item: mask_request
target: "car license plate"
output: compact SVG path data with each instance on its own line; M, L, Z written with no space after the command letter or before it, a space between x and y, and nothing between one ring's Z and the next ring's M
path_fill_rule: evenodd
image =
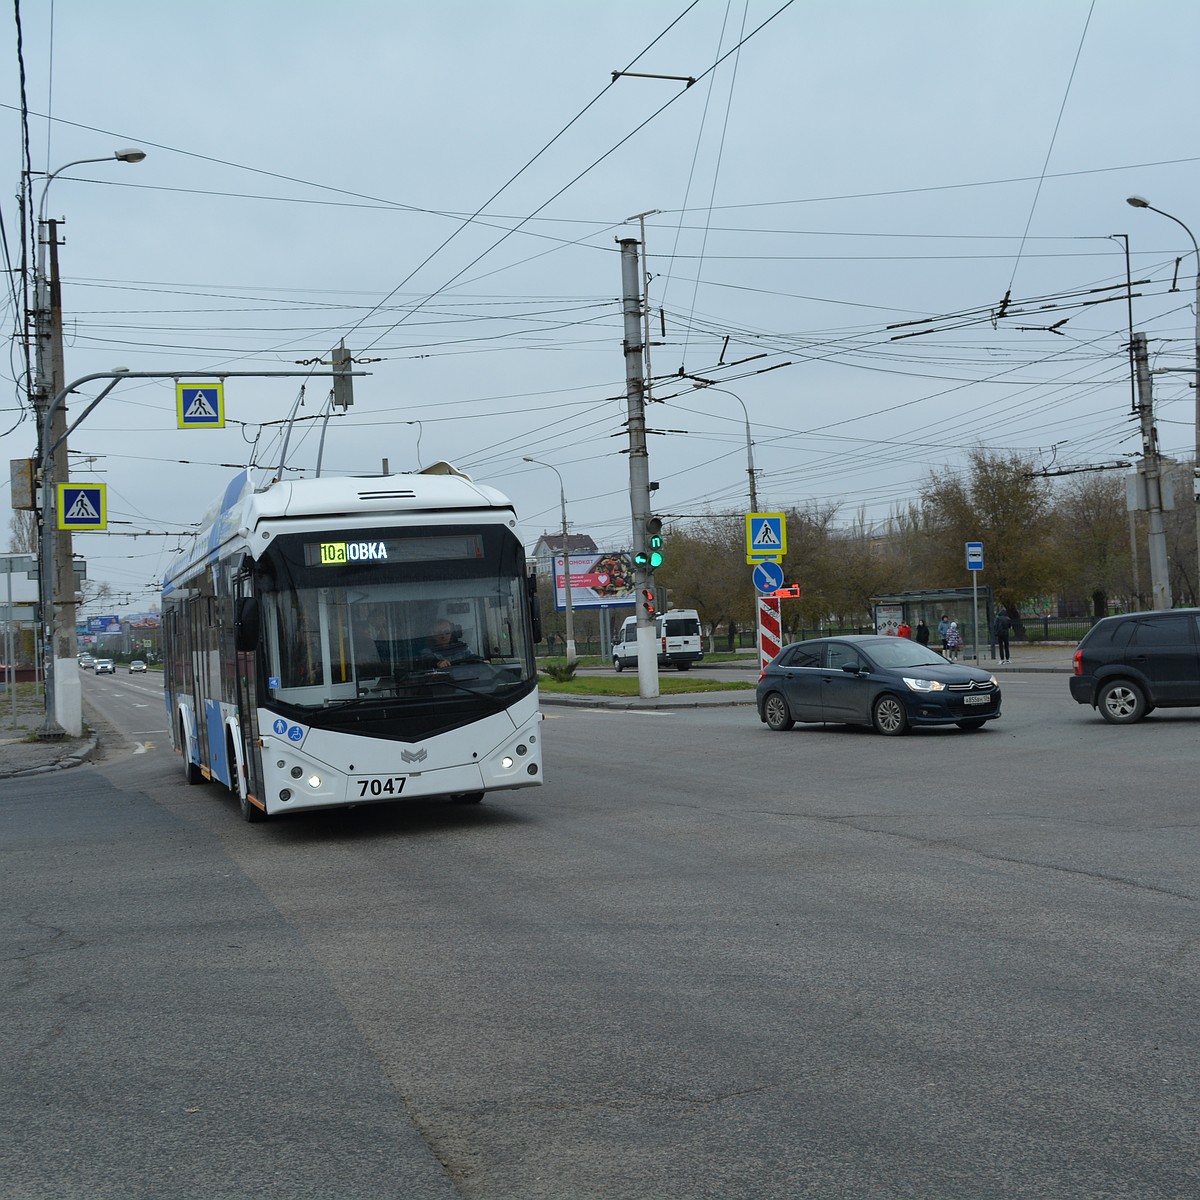
M990 704L992 698L988 695L970 694L963 697L963 701L964 705L985 705Z
M367 778L356 778L351 781L351 795L357 798L368 799L380 799L399 796L402 792L406 776L378 776Z

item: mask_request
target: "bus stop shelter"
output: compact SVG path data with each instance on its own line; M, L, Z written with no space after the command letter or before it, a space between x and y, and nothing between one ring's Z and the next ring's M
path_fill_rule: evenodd
M963 640L960 658L976 660L985 657L995 657L992 633L994 612L991 586L973 587L905 592L871 597L872 612L876 634L895 633L901 623L906 623L914 630L922 618L930 629L930 645L940 649L940 639L937 630L943 615L956 622Z

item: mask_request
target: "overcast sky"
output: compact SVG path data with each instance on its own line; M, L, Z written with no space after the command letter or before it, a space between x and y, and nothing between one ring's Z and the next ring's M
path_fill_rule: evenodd
M1200 6L1191 0L736 1L366 0L22 0L4 38L4 236L13 267L21 261L19 190L27 135L35 208L47 170L132 145L147 150L141 165L108 162L66 170L49 186L46 215L66 220L61 256L68 381L97 370L303 370L342 338L364 359L352 409L328 424L325 473L404 471L444 458L514 499L527 546L559 526L558 480L525 454L561 469L571 525L607 549L630 545L618 238L636 237L645 211L653 329L651 430L650 451L659 512L688 517L747 505L744 403L752 425L761 508L840 504L839 520L879 522L914 498L929 472L960 467L973 445L1027 453L1057 467L1129 459L1141 446L1130 404L1124 234L1130 239L1134 325L1148 334L1155 367L1192 365L1196 260L1187 233L1165 217L1125 205L1133 192L1200 231L1195 85ZM226 430L177 431L173 384L132 380L119 386L72 436L72 480L106 482L111 528L156 536L78 535L75 548L132 609L148 608L181 533L198 521L238 465L278 463L280 427L304 386L303 416L322 411L327 381L229 379ZM1196 411L1187 375L1154 376L1162 448L1190 458ZM0 402L3 460L33 454L17 339ZM312 471L320 425L308 420L293 433L287 465ZM8 470L0 487L0 546L8 544ZM616 70L694 78L696 83L622 76ZM716 381L729 392L696 391L689 375ZM22 329L8 296L6 325Z

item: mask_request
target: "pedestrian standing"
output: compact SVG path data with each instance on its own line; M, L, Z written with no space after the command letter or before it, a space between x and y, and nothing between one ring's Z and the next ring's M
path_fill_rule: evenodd
M994 622L994 631L997 648L997 656L1001 664L1011 663L1009 638L1012 620L1002 606L997 612Z
M928 627L923 618L920 618L915 633L915 640L920 644L924 646L928 646L930 638L930 632Z
M957 661L962 644L962 637L957 622L952 621L947 632L946 639L947 656L951 662Z
M902 638L911 639L912 631L907 621L902 619L902 620L897 630L897 636Z
M938 625L938 633L941 643L942 652L943 656L949 658L948 649L948 642L947 638L951 623L947 614L943 614Z

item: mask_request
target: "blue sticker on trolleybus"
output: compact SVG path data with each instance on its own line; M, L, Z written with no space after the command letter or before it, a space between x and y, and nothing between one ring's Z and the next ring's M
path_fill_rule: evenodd
M296 725L291 725L287 731L287 736L292 742L297 742L303 739L305 732L302 726Z
M287 732L287 722L281 718L278 718L274 721L272 727L275 734L282 736Z

